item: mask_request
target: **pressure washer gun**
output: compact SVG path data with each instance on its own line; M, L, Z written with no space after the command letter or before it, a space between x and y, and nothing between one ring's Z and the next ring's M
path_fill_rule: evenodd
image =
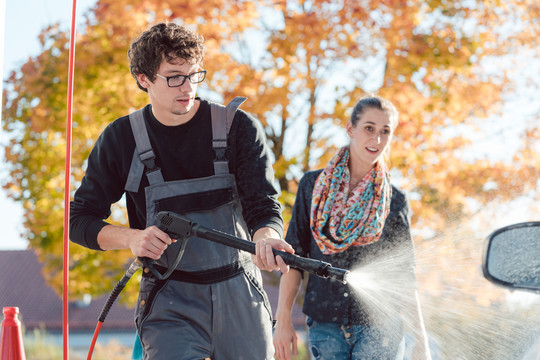
M159 228L173 237L180 240L180 250L172 266L163 274L153 267L153 259L145 258L136 258L131 264L122 278L114 288L101 312L91 343L88 355L87 360L91 360L95 344L102 325L109 311L119 294L123 289L129 280L139 268L143 267L148 268L158 279L166 279L179 263L183 254L189 238L195 236L234 248L255 254L255 243L250 241L235 237L222 232L204 227L194 222L187 218L172 212L163 211L158 213L156 219ZM349 271L338 268L334 268L328 263L313 259L306 258L279 250L273 249L274 255L280 255L287 265L303 270L323 278L329 278L337 280L345 284Z
M194 236L198 237L240 250L255 254L255 243L250 241L235 237L225 233L205 227L196 223L185 217L172 212L162 211L157 214L156 221L159 228L173 237L180 237L185 239ZM337 280L345 284L349 271L343 269L331 267L331 264L318 260L306 258L286 252L275 249L273 249L274 255L280 255L286 264L292 267L300 269L323 278L329 278Z

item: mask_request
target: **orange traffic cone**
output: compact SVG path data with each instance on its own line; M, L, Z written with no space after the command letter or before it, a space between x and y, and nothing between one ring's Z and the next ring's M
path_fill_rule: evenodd
M2 329L0 347L0 360L26 360L23 344L21 328L21 324L17 317L19 311L18 307L3 307L4 320L2 322Z

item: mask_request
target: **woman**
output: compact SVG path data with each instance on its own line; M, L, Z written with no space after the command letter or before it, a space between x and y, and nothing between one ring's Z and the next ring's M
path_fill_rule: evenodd
M413 243L410 232L408 202L403 192L392 186L389 180L389 173L386 163L393 133L398 121L398 112L390 102L380 97L374 96L361 99L356 105L346 128L351 144L340 149L325 169L305 173L300 181L286 240L292 245L297 255L325 261L338 268L353 269L364 263L398 248L405 248L409 257L401 272L407 275L410 286L406 295L399 304L410 310L406 303L412 304L413 314L408 322L415 338L414 359L431 359L415 286ZM336 281L309 276L303 307L308 327L309 347L312 359L336 360L353 359L403 359L404 349L403 319L399 312L394 314L390 311L382 315L371 309L365 301L347 285ZM274 343L277 360L291 360L291 353L297 354L296 334L291 321L291 310L303 276L299 270L293 269L282 276L276 318L277 322L274 334Z

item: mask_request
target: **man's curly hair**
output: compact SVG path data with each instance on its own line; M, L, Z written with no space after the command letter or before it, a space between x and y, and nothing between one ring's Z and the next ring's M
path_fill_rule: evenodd
M190 64L202 64L204 52L203 37L183 26L173 23L159 23L142 33L142 35L132 43L128 51L128 56L130 63L130 72L137 81L137 84L140 89L146 92L148 91L139 84L136 76L143 73L151 82L155 81L157 72L163 60L170 61L177 58L181 58Z

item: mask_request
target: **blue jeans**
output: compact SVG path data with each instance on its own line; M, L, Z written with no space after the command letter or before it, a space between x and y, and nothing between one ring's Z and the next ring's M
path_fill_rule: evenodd
M317 360L321 359L328 360L399 360L403 359L405 346L404 338L400 323L397 323L396 327L392 329L386 328L385 329L368 326L345 326L334 323L323 323L315 321L307 315L306 322L308 326L309 348L312 360Z

